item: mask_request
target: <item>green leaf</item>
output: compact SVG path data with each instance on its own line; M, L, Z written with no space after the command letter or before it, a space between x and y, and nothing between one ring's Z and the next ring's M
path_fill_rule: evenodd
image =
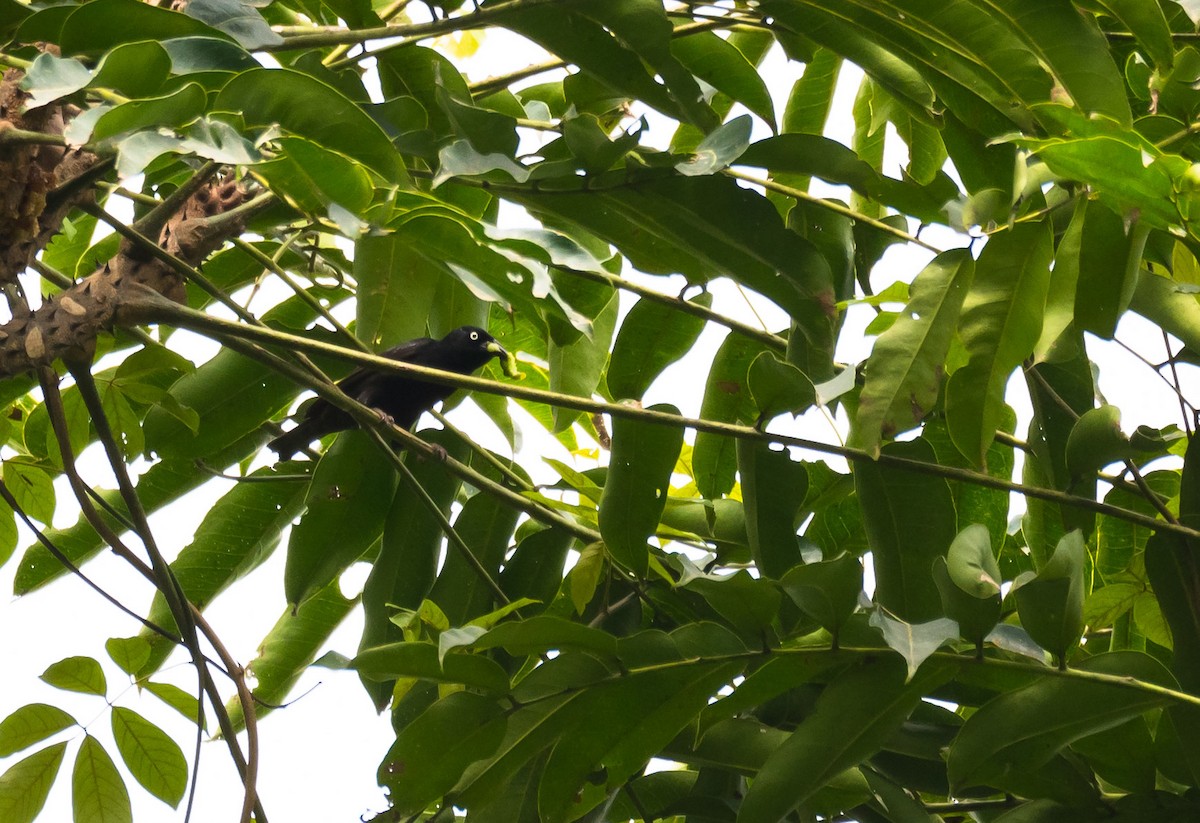
M278 152L275 158L257 165L256 170L274 192L307 215L323 215L332 204L338 205L360 216L370 204L374 193L370 172L361 164L347 156L305 139L296 137L283 137L275 142Z
M803 464L792 460L787 450L774 450L764 441L737 439L736 450L745 516L746 534L756 566L762 575L778 580L801 561L796 519L808 490L808 474Z
M1067 440L1065 454L1066 466L1073 481L1093 474L1111 463L1119 462L1132 454L1129 439L1122 431L1120 425L1121 411L1115 406L1106 404L1097 408L1086 411L1074 425Z
M158 698L185 718L194 724L200 716L198 712L199 703L194 695L173 684L145 681L143 685L144 690Z
M629 183L624 170L597 177L589 190L580 190L576 181L565 191L497 190L497 194L525 205L535 213L553 215L614 244L636 269L653 274L682 273L691 283L701 283L724 274L767 297L793 316L804 317L813 312L829 320L835 314L827 264L812 244L787 229L768 200L723 175L653 179Z
M627 313L617 333L606 375L606 383L612 398L640 400L650 386L662 373L665 368L678 360L691 349L707 322L703 318L675 309L670 304L642 297ZM713 298L711 293L704 292L692 298L687 302L710 309Z
M699 99L699 90L694 80L671 55L669 46L671 27L660 4L643 0L624 0L600 7L589 4L548 17L538 9L518 10L504 16L500 24L526 37L591 75L621 95L638 99L674 119L694 122L701 126L713 126L711 112ZM656 82L647 70L644 60L649 60L671 88ZM636 44L638 49L648 49L646 55L632 47ZM618 31L620 40L609 33ZM685 99L681 100L674 96L681 93Z
M608 359L618 313L619 301L616 289L603 287L594 295L602 301L597 312L584 311L584 315L592 315L592 335L578 334L573 341L560 343L552 332L548 341L551 391L590 398L599 384ZM580 413L554 407L555 431L565 430Z
M955 537L955 511L949 487L944 479L910 471L883 463L860 462L854 465L855 488L874 559L877 602L902 619L911 623L921 623L941 616L941 601L930 572L934 559L943 555ZM882 451L886 455L928 463L935 463L933 450L925 440L891 444Z
M720 91L758 116L774 131L776 124L772 99L763 77L737 46L712 32L697 32L685 37L675 37L670 40L670 52L694 75Z
M1078 329L1092 332L1106 339L1112 339L1119 319L1129 305L1139 276L1140 262L1147 229L1129 226L1122 217L1098 202L1089 202L1084 217L1080 242L1078 266L1078 283L1075 293L1075 325Z
M62 742L38 751L10 766L0 777L0 816L12 823L31 823L42 810L65 753L67 742Z
M1081 533L1076 530L1064 536L1059 542L1052 556L1036 574L1026 573L1014 581L1013 591L1023 626L1034 640L1061 660L1078 641L1083 630L1083 606L1086 593L1084 574L1086 550Z
M703 419L735 423L752 423L756 414L748 383L749 366L763 350L762 344L731 332L725 339L714 358L705 386L700 415ZM693 476L700 494L706 498L716 499L732 490L737 466L735 441L731 438L707 432L697 432L693 455Z
M683 428L615 416L612 422L612 449L607 478L599 507L599 526L606 548L615 560L641 577L647 573L649 558L647 540L656 530L664 508L672 474L683 443ZM678 409L666 403L649 407L653 411L678 414Z
M780 585L798 607L806 614L814 619L836 639L842 627L857 607L860 594L863 589L863 567L858 557L844 553L829 560L796 566L780 579Z
M991 540L987 527L982 524L972 524L960 532L951 544L946 559L934 559L933 574L946 615L957 623L962 637L979 646L999 620L1001 613L1001 574L991 547Z
M153 795L173 808L177 808L184 795L188 781L188 766L179 745L161 729L130 709L118 706L113 708L111 716L113 735L123 762L140 785Z
M248 51L268 46L274 46L284 43L283 38L271 30L268 24L255 6L262 5L258 0L190 0L183 10L188 16L202 21L232 36Z
M53 687L71 691L92 694L104 697L106 693L106 680L100 664L90 657L76 656L66 658L50 665L39 678Z
M5 460L0 474L5 485L21 509L29 516L47 525L53 523L56 501L55 492L51 479L47 473L24 458L17 457Z
M687 159L676 164L675 169L684 176L697 176L715 174L733 163L749 146L752 121L749 115L742 115L720 126L704 138Z
M122 778L111 758L97 739L89 734L85 737L77 754L72 774L72 806L75 821L103 821L107 823L132 823L132 812L129 795Z
M183 126L195 120L205 109L207 102L207 95L203 87L196 83L188 83L171 93L160 97L142 100L134 100L112 108L97 119L89 137L90 141L101 141L123 134L156 126L171 127Z
M473 645L475 649L503 648L513 655L537 655L557 651L586 651L602 658L615 657L617 652L616 638L602 630L549 615L538 615L524 620L501 623L476 640Z
M303 509L306 491L303 472L312 467L294 463L282 463L256 470L243 482L238 483L213 504L197 528L190 543L182 549L170 565L173 573L189 602L203 611L223 591L267 560L277 547L281 534ZM145 630L141 636L149 645L150 653L137 670L142 677L157 670L175 646L157 635ZM157 593L147 614L150 622L174 630L175 623L167 601Z
M119 637L109 638L105 643L105 648L112 660L125 672L132 675L138 672L150 658L151 648L146 638L139 636L121 638Z
M1159 71L1165 72L1170 69L1175 57L1175 49L1168 24L1162 8L1156 4L1146 4L1130 0L1095 0L1095 2L1114 18L1120 21L1126 29L1132 32L1140 45Z
M878 338L865 365L863 386L849 444L878 455L881 440L918 425L937 402L944 365L967 291L973 278L974 263L966 249L942 253L918 274L911 287L911 299L894 324Z
M959 630L954 621L945 617L918 624L910 624L890 616L884 608L878 607L870 614L870 625L878 629L889 647L900 654L905 660L907 668L907 678L911 679L925 660L943 645L958 638Z
M582 790L586 794L589 775L599 767L603 771L606 790L615 789L644 766L645 762L684 729L707 704L714 693L740 671L741 663L704 663L680 669L637 673L621 681L589 690L572 708L580 718L570 733L562 737L552 751L538 790L538 806L543 820L565 823L575 818L580 807L589 805L587 799L581 804L576 800Z
M260 643L256 657L248 664L256 682L252 692L257 702L256 716L260 719L275 707L285 704L291 689L308 668L334 632L355 607L355 599L343 597L336 579L296 609L286 609ZM244 729L245 719L240 701L232 697L226 707L235 729Z
M1003 788L1005 772L1011 768L1036 769L1074 740L1117 726L1165 703L1161 695L1116 684L1048 676L1032 684L994 698L969 717L951 747L947 759L952 791L979 784L988 784ZM1137 680L1173 688L1173 679L1161 664L1143 653L1126 651L1099 654L1080 663L1081 670Z
M160 91L172 68L171 59L166 49L157 41L150 40L122 44L105 54L96 69L89 85L94 88L110 88L132 98L144 98L153 96Z
M895 658L881 657L856 664L835 678L822 693L813 710L787 739L766 760L746 795L738 815L738 823L775 823L829 782L836 775L878 751L930 689L946 681L952 672L949 668L929 665L906 683L904 666Z
M262 69L249 70L235 76L218 94L212 110L240 113L248 126L271 126L277 124L290 132L359 161L390 183L404 183L408 177L399 155L380 126L360 108L333 88L310 76L288 69Z
M373 679L393 679L401 677L412 677L448 683L460 683L498 693L508 692L509 680L503 669L491 659L471 654L449 654L439 663L437 648L432 644L421 642L402 642L385 645L364 650L352 660L352 667L366 677Z
M506 729L503 709L494 699L466 692L454 692L436 702L400 732L379 768L379 783L389 789L390 801L399 814L417 814L451 790L468 766L493 754L501 743Z
M58 707L42 703L32 703L21 707L0 721L0 757L7 757L27 747L76 724L75 718Z
M1025 223L992 238L981 253L975 267L975 275L963 306L959 330L969 356L967 364L952 375L946 387L946 415L951 437L962 454L980 466L1003 418L1004 394L1010 375L1031 352L1038 341L1050 278L1051 239L1047 224Z
M747 377L748 388L759 413L760 424L784 413L799 414L816 404L816 391L810 379L799 369L790 363L779 359L772 352L762 352L751 362Z
M101 53L130 41L130 32L137 32L137 40L154 40L161 41L173 38L193 36L225 38L221 33L199 21L166 9L131 0L101 0L76 7L67 17L57 41L64 55Z
M363 607L364 623L360 649L402 639L400 631L388 618L394 607L416 611L427 597L436 577L443 541L441 526L411 483L398 484L384 524L380 548L360 597ZM416 460L411 452L403 458L419 485L443 514L448 517L461 481L447 471L436 461ZM469 446L464 440L441 431L422 430L418 436L446 449L449 456L469 464L471 458ZM391 687L386 683L363 681L380 711L391 696Z
M720 575L688 574L685 566L685 574L681 576L681 585L703 597L709 606L745 637L758 638L770 623L777 619L781 598L778 588L769 580L751 577L747 570L740 570L731 575Z
M512 540L520 512L504 501L488 494L478 494L467 501L453 524L455 530L470 549L474 560L469 562L459 546L450 546L442 567L428 597L442 609L451 626L461 626L476 618L490 613L497 604L492 586L484 581L475 563L495 581ZM524 477L519 469L516 476Z
M436 188L456 177L471 177L482 176L494 171L502 171L516 183L525 183L531 174L530 170L520 164L507 155L499 153L481 153L468 140L460 139L440 149L438 153L438 171L432 181L432 187Z
M28 104L31 108L43 106L86 87L92 78L91 72L79 61L43 52L36 57L21 83L21 88L31 94Z
M289 604L298 605L321 590L367 550L381 533L388 506L395 492L397 477L389 459L364 432L350 431L339 435L317 464L304 501L308 510L291 532L284 574L284 590Z

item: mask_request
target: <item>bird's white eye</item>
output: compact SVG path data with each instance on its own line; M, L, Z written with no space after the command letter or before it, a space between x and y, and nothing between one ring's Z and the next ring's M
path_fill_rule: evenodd
M471 333L470 331L470 337L472 341L477 341L479 338L479 334L476 332L472 331Z

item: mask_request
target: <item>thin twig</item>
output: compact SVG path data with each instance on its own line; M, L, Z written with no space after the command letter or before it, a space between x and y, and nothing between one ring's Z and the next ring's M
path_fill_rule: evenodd
M146 288L144 299L131 299L125 304L132 314L149 321L165 322L214 335L224 341L245 339L298 351L329 355L380 371L406 375L448 385L593 413L604 413L744 439L783 444L819 453L835 455L854 462L873 462L913 472L1021 494L1031 497L1095 512L1159 530L1200 539L1200 531L1091 499L1056 490L1024 485L971 470L908 459L886 454L876 455L863 450L796 437L760 431L752 427L701 419L531 388L438 370L364 354L280 331L249 326L218 318L180 306Z

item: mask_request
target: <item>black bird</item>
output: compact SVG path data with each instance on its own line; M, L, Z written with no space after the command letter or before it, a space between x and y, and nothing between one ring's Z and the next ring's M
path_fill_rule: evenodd
M453 386L425 381L418 378L360 368L338 383L339 388L348 395L388 416L400 427L410 429L421 415L456 390ZM397 361L469 375L495 357L507 362L508 352L489 334L481 328L465 326L452 331L440 340L425 338L414 339L382 352L381 356ZM297 451L324 435L356 427L356 422L350 415L322 398L318 398L308 406L299 425L267 444L282 459L288 459Z

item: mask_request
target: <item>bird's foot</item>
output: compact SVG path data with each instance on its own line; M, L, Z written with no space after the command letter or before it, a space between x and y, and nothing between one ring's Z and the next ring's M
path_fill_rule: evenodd
M381 422L388 427L394 427L397 425L393 417L380 409L375 408L373 410L378 416Z
M418 455L418 461L423 461L431 459L440 462L445 462L448 456L447 450L439 444L427 444L430 450L426 453Z

